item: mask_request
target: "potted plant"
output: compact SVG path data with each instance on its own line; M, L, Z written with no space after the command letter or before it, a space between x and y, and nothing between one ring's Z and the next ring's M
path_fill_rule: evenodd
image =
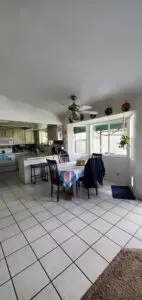
M122 135L121 140L120 138L119 148L123 148L123 149L129 145L129 142L130 138L126 135Z

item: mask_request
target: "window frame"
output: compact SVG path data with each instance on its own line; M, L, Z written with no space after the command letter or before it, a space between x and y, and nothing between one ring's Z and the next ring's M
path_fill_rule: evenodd
M94 152L93 147L93 128L99 126L103 125L107 125L108 127L108 132L109 130L109 126L108 122L102 122L100 123L92 124L92 145L91 152ZM101 144L100 142L100 148L99 146L100 150L100 154L105 155L109 155L109 134L108 137L108 154L102 153L102 149Z
M91 154L94 150L93 149L93 130L94 126L104 125L107 124L108 126L108 131L109 133L111 129L110 128L111 123L112 124L115 124L122 123L122 119L118 119L116 120L112 120L108 122L102 122L94 124L93 123L90 127L90 136L91 134L90 146ZM127 157L129 152L128 147L127 145L126 150L126 154L112 154L110 151L110 134L108 133L108 154L102 153L101 143L100 146L100 154L104 155L102 156L118 157ZM125 120L125 121L127 125L127 136L129 132L129 126L128 119Z
M86 154L90 154L93 153L93 130L94 126L97 126L107 124L108 126L108 130L110 130L110 125L112 124L123 123L122 118L120 120L120 118L118 119L114 119L114 120L98 122L94 123L92 122L88 124L86 122L84 125L82 121L82 124L73 124L75 125L71 126L72 134L72 140L73 144L72 149L73 153L78 154L82 154L82 155ZM86 127L86 138L84 139L80 139L81 141L84 140L86 141L86 149L85 153L76 152L75 145L75 140L74 127ZM102 151L100 152L103 156L116 157L128 157L129 155L129 147L127 146L126 150L126 154L110 154L110 135L108 135L108 154L102 153ZM129 137L129 132L130 128L129 127L129 117L125 118L125 120L127 126L127 134Z
M88 146L87 148L88 138L88 126L86 125L79 125L77 126L73 126L72 130L73 128L73 134L72 132L73 136L73 152L76 154L87 154L87 150ZM77 127L85 127L86 131L85 129L86 134L86 138L81 139L81 138L77 140L75 138L74 128L76 128ZM85 141L85 152L84 153L80 152L76 152L76 141Z

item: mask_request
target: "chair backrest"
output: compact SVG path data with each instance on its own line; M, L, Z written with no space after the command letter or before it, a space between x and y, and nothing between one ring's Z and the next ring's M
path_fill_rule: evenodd
M102 154L96 153L92 153L92 158L98 158L102 159Z
M86 188L96 187L97 180L101 185L103 183L103 179L105 175L105 169L103 161L100 157L95 157L93 158L89 158L85 166L84 173L84 184Z
M59 179L59 176L57 164L56 160L51 160L47 159L47 162L49 167L50 177L52 182Z
M69 157L68 153L63 153L59 155L59 163L64 163L69 162Z

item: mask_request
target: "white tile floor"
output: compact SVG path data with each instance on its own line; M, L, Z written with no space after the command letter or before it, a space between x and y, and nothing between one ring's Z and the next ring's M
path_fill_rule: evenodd
M85 292L104 270L116 255L122 247L138 248L142 248L142 201L123 200L113 199L111 195L110 182L104 182L104 186L99 188L99 196L95 195L94 191L91 191L91 198L87 200L87 192L82 188L79 196L71 201L64 200L62 195L59 203L56 202L56 194L52 201L49 194L49 187L48 183L42 183L35 185L24 185L20 183L16 173L10 173L0 177L0 300L28 300L32 299L39 300L49 299L51 300L68 299L79 300Z

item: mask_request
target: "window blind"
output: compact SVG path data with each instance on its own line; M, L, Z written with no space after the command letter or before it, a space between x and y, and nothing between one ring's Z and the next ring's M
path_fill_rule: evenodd
M80 126L82 127L74 127L73 130L74 134L86 132L86 127Z

